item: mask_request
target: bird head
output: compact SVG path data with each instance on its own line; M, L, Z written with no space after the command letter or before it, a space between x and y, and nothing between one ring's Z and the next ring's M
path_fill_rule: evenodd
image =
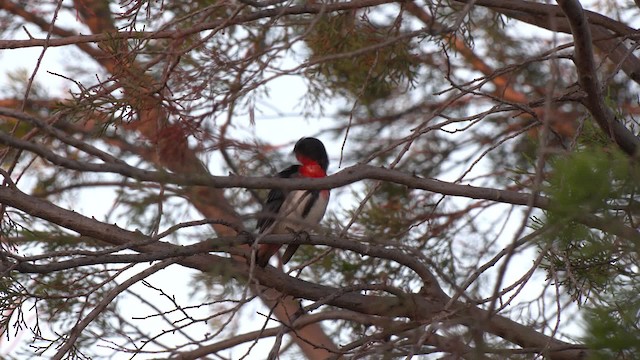
M321 141L312 137L303 137L295 144L293 152L300 163L305 166L319 165L325 173L328 168L329 160L325 147Z

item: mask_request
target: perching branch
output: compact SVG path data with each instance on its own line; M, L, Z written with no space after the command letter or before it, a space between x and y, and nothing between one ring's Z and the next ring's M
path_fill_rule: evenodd
M58 155L43 146L29 141L17 139L0 131L0 143L35 153L55 164L69 169L88 172L100 172L115 173L138 180L179 185L206 186L213 188L239 188L262 189L274 188L291 189L332 189L367 179L387 181L414 189L418 189L446 195L488 200L501 203L534 207L547 210L551 208L550 200L538 194L533 200L531 194L491 188L470 186L417 177L400 171L367 165L355 165L344 169L337 173L321 179L285 179L273 177L214 176L205 173L197 174L178 174L161 171L142 170L122 162L112 163L90 163L71 159ZM640 235L633 229L619 222L600 219L596 216L585 213L575 215L576 220L590 227L601 229L626 238L640 244Z
M363 295L356 293L340 293L340 289L312 283L293 277L271 267L254 272L254 277L263 285L294 297L313 300L328 299L327 304L365 314L404 317L415 320L429 320L442 314L450 299L445 293L429 291L435 286L431 286L423 293L407 293L396 296ZM115 245L146 243L132 249L141 252L151 252L174 253L184 247L160 242L152 242L150 238L140 233L127 230L86 217L76 212L64 209L43 200L33 198L16 189L4 186L0 188L0 202L84 235ZM494 314L486 324L482 325L482 330L487 331L521 346L539 348L541 352L550 353L552 359L575 359L587 354L584 349L576 349L573 345L551 338L530 328ZM181 265L207 272L213 269L225 268L228 275L240 281L245 281L249 264L209 254L198 254L176 261ZM461 302L457 302L446 309L451 318L460 318L460 322L469 326L479 326L469 319L486 318L483 310ZM361 250L366 252L366 244ZM380 249L382 253L389 249Z

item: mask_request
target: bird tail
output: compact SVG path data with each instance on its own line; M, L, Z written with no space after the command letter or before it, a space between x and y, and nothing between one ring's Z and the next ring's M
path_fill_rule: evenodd
M282 258L282 263L285 264L290 260L300 245L296 244L291 244L287 246L287 247Z
M258 249L256 256L256 264L259 266L265 268L268 263L270 258L278 251L281 246L280 244L261 244Z

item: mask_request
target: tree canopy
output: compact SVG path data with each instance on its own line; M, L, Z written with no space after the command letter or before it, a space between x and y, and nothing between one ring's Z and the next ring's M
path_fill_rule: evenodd
M562 0L550 3L517 0L455 0L444 2L360 0L298 2L278 0L190 1L0 0L0 59L3 64L0 94L0 212L0 263L1 357L22 359L40 356L56 359L118 358L373 359L411 358L516 359L634 359L640 357L639 249L636 195L639 189L637 121L640 76L638 2ZM268 235L260 243L303 245L284 267L275 258L264 270L251 260L256 248L256 218L269 188L295 189L332 189L331 202L320 229L306 234ZM329 150L331 176L319 179L283 179L271 176L295 160L288 153L301 135L321 138Z

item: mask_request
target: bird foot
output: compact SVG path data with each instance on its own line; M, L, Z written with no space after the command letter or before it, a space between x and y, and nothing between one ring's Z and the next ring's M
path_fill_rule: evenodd
M310 235L307 231L303 230L299 230L301 231L292 231L292 232L294 235L294 241L297 242L306 241L310 240Z

